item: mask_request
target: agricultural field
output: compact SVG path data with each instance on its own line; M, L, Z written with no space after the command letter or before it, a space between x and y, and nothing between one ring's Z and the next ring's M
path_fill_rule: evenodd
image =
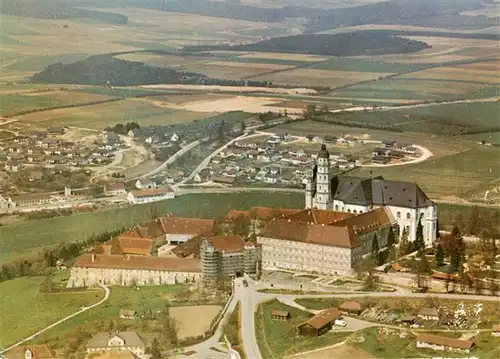
M170 213L181 216L203 218L212 218L221 219L232 209L247 209L253 206L262 206L292 208L304 208L304 196L300 194L262 193L241 193L239 194L214 194L184 195L172 200L162 201L154 203L96 212L75 214L71 216L21 222L0 226L0 239L2 247L2 256L0 264L35 253L41 248L53 246L63 242L85 240L90 236L108 231L129 228L151 218L152 213L159 215Z
M0 130L0 141L14 137L15 134L9 131L4 131Z
M295 308L286 305L274 300L260 305L255 314L255 320L257 341L263 358L283 358L295 354L335 344L342 341L348 337L351 333L328 333L316 338L304 336L299 336L296 332L296 326L309 318L313 315ZM285 321L281 320L273 320L270 313L274 310L282 310L290 312L291 318Z
M23 125L32 128L45 128L51 125L72 126L96 129L101 129L121 123L134 121L142 125L153 125L191 122L206 117L210 117L211 113L205 113L185 111L181 111L165 107L157 106L152 102L145 99L123 99L123 100L88 106L66 108L50 110L37 113L18 116L19 121L17 125Z
M317 350L304 354L293 355L293 359L314 359L337 358L362 359L372 359L376 358L376 357L350 345L345 344L333 347L328 347L322 350Z
M195 306L191 306L169 307L169 313L171 317L178 325L178 338L181 340L191 337L201 336L209 329L212 322L219 314L222 309L222 306L216 305L199 305Z
M500 84L500 76L498 70L500 70L500 62L496 61L490 64L486 63L479 63L455 66L432 68L403 75L400 78L408 79L433 80L437 81L441 80L452 81L460 81L472 83L481 83L495 85Z
M40 293L39 288L45 277L22 277L24 278L14 279L0 283L0 291L2 298L2 310L0 310L0 347L4 347L32 334L41 329L68 315L80 310L82 306L87 306L95 303L102 299L104 295L103 291L99 290L88 291L47 293Z
M285 70L261 76L256 76L251 78L252 80L261 81L270 81L277 84L282 84L300 86L326 86L334 88L369 80L374 80L391 74L390 73L370 72L338 71L317 69L301 68L299 69Z

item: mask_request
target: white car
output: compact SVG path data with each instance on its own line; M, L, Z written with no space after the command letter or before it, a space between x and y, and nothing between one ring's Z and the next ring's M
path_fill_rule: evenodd
M345 320L341 319L336 319L338 320L335 320L334 324L337 326L347 327L346 326L347 324Z

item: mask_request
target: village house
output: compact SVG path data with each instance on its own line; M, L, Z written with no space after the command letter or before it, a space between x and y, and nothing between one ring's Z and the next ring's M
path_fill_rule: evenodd
M134 285L161 285L200 281L202 277L201 261L197 259L188 259L145 256L121 255L103 255L93 253L86 254L78 258L71 269L71 273L67 285L69 288L78 287L86 287L100 284L109 285L119 285L123 286Z
M153 240L148 238L141 238L132 236L128 236L126 232L121 234L117 237L110 240L94 248L93 253L97 254L114 255L126 255L147 256L151 255L153 244Z
M105 186L104 192L106 196L123 196L127 195L127 190L126 192L125 184L121 182L117 182L117 183L110 184Z
M170 137L170 141L175 142L179 141L180 137L175 133L173 133Z
M4 168L6 171L15 173L17 172L23 167L22 164L17 161L8 160L4 165Z
M127 201L132 204L138 204L149 203L169 199L175 198L175 192L168 188L156 188L152 189L135 190L131 191L127 194Z
M434 321L438 321L439 319L439 314L436 308L426 307L422 307L419 311L417 317L424 320Z
M87 345L87 353L100 353L111 350L128 351L138 356L144 355L146 350L146 343L134 332L102 332L95 335L90 340Z
M156 182L149 179L141 178L142 179L138 179L135 183L135 187L138 189L153 189L157 188L157 184Z
M4 354L6 359L54 359L55 357L47 345L20 345L8 351Z
M60 126L49 126L47 129L48 134L61 135L65 133L65 131L64 127Z
M330 308L324 310L310 318L304 322L297 326L297 330L300 335L319 336L331 330L333 326L335 321L341 317L341 312L336 308Z
M140 136L141 132L139 129L131 129L133 130L129 130L127 134L128 137L135 138L139 136Z
M194 176L194 181L200 183L209 181L211 176L211 170L207 168L206 168L204 169L203 169Z
M426 334L419 334L416 339L416 348L423 348L435 350L448 351L454 351L462 353L469 353L470 351L475 345L474 341L470 340L461 340L453 338Z

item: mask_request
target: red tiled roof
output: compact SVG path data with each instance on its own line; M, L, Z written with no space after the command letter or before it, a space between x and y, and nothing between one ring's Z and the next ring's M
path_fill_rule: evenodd
M153 240L146 238L129 237L124 235L121 235L117 238L112 239L112 243L111 254L121 254L144 255L150 255L153 243ZM115 246L118 247L116 253L114 251Z
M327 225L297 223L290 221L281 219L269 222L260 234L263 237L272 238L323 245L346 248L354 248L359 246L360 242L352 229L348 227L342 227Z
M192 255L196 258L199 258L200 254L200 248L203 237L201 236L195 236L186 241L187 242L182 243L171 250L173 254L180 258L184 258L188 257Z
M284 218L297 222L304 223L323 224L327 225L344 219L350 217L354 216L354 214L346 212L331 211L327 210L311 209L306 209L287 216Z
M251 214L249 211L239 210L233 210L229 211L224 220L225 221L231 221L238 218L242 217L250 219L251 218Z
M295 209L274 208L254 206L250 210L251 215L256 219L263 220L270 220L270 219L283 217L297 213L303 210Z
M357 233L369 232L377 228L383 227L391 225L395 222L394 218L389 210L384 207L382 207L371 211L342 219L342 220L332 223L333 226L346 226L350 227Z
M236 253L244 251L245 241L241 236L237 235L233 235L231 236L220 236L209 238L210 243L215 247L218 252L225 253Z
M436 272L436 271L432 273L432 277L436 279L443 280L447 280L454 281L458 280L458 276L457 275L440 272Z
M161 221L163 228L164 233L169 234L184 234L199 235L212 232L214 228L215 224L215 220L211 219L186 218L172 217L168 217L166 218L162 218Z
M340 305L339 309L349 311L360 311L362 308L361 304L359 302L355 301L346 301Z
M461 340L453 338L439 336L426 334L421 334L417 336L417 341L426 343L446 346L454 348L463 349L471 349L474 345L474 341L470 340Z
M104 268L127 269L158 270L163 271L196 272L201 272L201 262L197 259L187 259L145 256L106 255L92 254L87 254L78 258L73 267L94 268ZM92 259L94 255L95 260Z
M306 324L318 330L322 329L323 327L341 317L341 312L336 308L330 308L324 310L307 320L298 326L306 325Z

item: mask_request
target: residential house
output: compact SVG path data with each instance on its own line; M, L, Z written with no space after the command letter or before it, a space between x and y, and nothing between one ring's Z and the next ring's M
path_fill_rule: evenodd
M323 137L319 136L315 136L312 138L312 142L317 143L323 143Z
M397 142L392 140L386 140L382 141L382 143L383 144L385 148L391 148L395 147L395 146Z
M10 207L10 203L9 199L5 197L0 194L0 211L4 211L8 209Z
M175 133L173 133L170 137L170 141L175 142L179 141L179 136Z
M117 182L117 183L110 184L105 186L105 188L104 192L106 196L123 196L127 195L127 190L126 192L125 184L121 182Z
M43 175L44 176L42 171L31 171L29 174L29 181L32 182L39 181L43 179Z
M6 161L4 165L4 169L9 172L17 172L23 167L22 164L17 161Z
M159 136L155 135L151 135L153 136L148 137L145 139L145 143L150 144L158 143L160 140Z
M15 136L13 140L15 144L27 144L29 141L29 137L24 135L17 135L19 136Z
M135 183L135 187L138 189L153 189L157 188L157 184L156 182L149 179L141 178L142 179L138 179Z
M306 139L310 142L312 142L315 137L314 135L310 134L309 133L306 137Z
M152 189L137 190L130 191L127 196L127 201L133 204L138 204L149 203L169 199L175 198L175 193L171 189L167 188L156 188Z
M261 162L265 162L267 163L271 162L271 155L263 153L261 153L257 155L256 160Z
M119 313L119 317L122 319L133 319L135 318L137 314L135 310L124 309L120 309Z
M434 321L438 321L439 319L439 314L436 308L426 307L422 307L419 311L417 317L422 319L425 320Z
M386 164L390 162L391 160L392 159L386 156L385 156L376 155L372 157L372 162L376 164Z
M475 345L474 341L470 340L461 340L453 338L426 334L419 334L416 339L416 347L421 348L444 351L454 351L462 353L469 353L470 351Z
M20 345L4 353L5 359L54 359L55 357L47 345Z
M204 169L203 169L194 176L194 180L199 183L210 181L211 173L210 169L206 168Z
M327 135L324 138L324 143L329 144L335 143L336 142L336 138L335 136Z
M300 335L319 336L331 330L334 324L335 320L341 318L341 312L336 308L330 308L324 310L305 321L297 326L297 330Z
M141 131L138 129L133 129L128 131L127 136L133 138L137 138L139 135L140 137Z
M406 315L402 317L401 316L400 321L401 323L406 324L413 325L415 323L416 319L416 317L411 315Z
M268 138L266 142L269 144L276 145L280 144L282 141L282 139L278 137L274 136L273 136L269 138Z
M145 354L146 346L145 342L134 332L117 332L113 333L107 332L102 332L95 335L87 344L87 353L97 353L112 350L129 351L138 356L141 356Z

